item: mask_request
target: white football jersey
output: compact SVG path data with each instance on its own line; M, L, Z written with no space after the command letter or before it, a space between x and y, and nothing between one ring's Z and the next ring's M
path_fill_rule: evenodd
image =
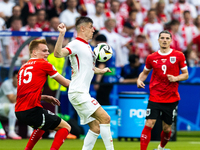
M4 81L1 86L0 89L0 101L1 105L3 103L10 103L10 101L7 96L7 95L12 94L16 95L17 93L17 87L14 87L13 84L13 79L9 79L5 81Z
M89 90L92 78L93 78L94 74L95 65L96 59L92 50L89 44L84 40L78 37L76 39L69 43L66 47L68 50L70 54L69 57L71 64L72 69L72 73L71 80L68 93L77 92L89 93Z

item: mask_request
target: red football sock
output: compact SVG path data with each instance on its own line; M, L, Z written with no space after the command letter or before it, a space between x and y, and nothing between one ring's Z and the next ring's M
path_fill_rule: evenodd
M37 130L35 129L32 134L31 137L30 137L25 149L26 150L32 150L34 146L37 142L42 136L45 132L44 130L38 129Z
M58 150L60 147L64 142L64 141L67 137L69 133L69 132L66 128L62 128L60 129L59 129L55 135L55 137L50 150Z
M161 133L161 141L160 145L163 149L164 148L166 144L167 144L170 139L171 135L171 131L168 133L167 133L163 131Z
M151 132L152 128L145 125L145 126L142 132L140 140L140 150L146 150L151 138Z

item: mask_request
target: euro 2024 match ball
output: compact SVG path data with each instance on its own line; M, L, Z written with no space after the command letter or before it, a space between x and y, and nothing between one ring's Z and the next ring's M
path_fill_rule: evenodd
M106 43L99 43L94 49L94 53L96 57L97 61L101 62L105 62L109 60L112 56L113 52L111 47Z

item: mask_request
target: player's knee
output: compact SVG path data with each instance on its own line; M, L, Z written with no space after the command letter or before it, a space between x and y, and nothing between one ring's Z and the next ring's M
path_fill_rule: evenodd
M169 133L171 131L171 127L169 126L165 126L164 125L163 130L165 133Z
M70 133L71 129L71 126L66 122L62 120L60 124L57 128L55 128L56 131L62 128L66 128Z
M100 126L98 125L96 125L92 127L89 129L95 133L100 134Z
M65 128L70 132L71 131L71 127L68 123Z
M150 119L146 120L146 121L145 125L149 127L153 128L156 122L156 120L153 120Z
M106 116L104 122L105 120L105 124L109 124L111 119L109 115Z

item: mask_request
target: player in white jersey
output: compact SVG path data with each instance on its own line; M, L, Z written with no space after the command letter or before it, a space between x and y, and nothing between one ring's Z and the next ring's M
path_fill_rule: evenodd
M90 128L84 140L84 144L82 150L92 150L96 141L96 140L100 133L101 133L102 138L106 148L106 150L114 150L113 142L110 129L110 117L107 113L94 98L91 97L89 93L89 88L94 74L103 74L107 72L111 72L109 68L100 69L95 67L95 63L96 59L94 55L88 42L92 38L94 30L93 25L93 21L88 17L81 17L77 19L75 26L77 31L77 38L71 42L64 48L62 48L62 44L66 30L64 23L59 24L58 29L60 33L55 47L54 52L55 57L64 57L69 55L70 60L72 69L72 77L69 88L68 95L69 99L73 106L75 108L81 119L81 124L88 124Z

